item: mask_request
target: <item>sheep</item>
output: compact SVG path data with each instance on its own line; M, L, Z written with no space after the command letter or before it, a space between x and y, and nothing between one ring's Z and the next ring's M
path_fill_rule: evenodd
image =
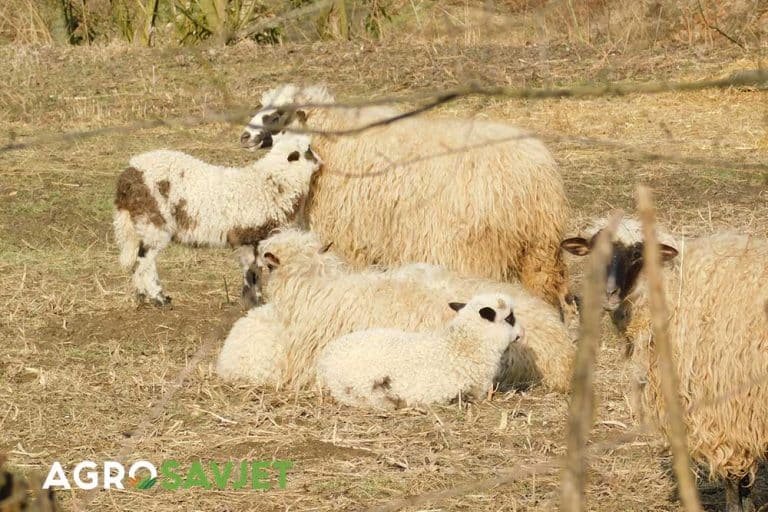
M530 291L559 306L565 294L565 268L558 245L564 233L567 207L563 181L553 157L543 143L511 124L474 119L424 118L412 117L355 134L338 137L317 134L315 148L326 164L315 179L307 203L307 217L310 228L330 243L358 269L373 264L391 266L419 262L437 264L462 273L495 280L520 280ZM263 108L255 115L241 136L241 146L250 149L270 146L284 127L331 132L392 118L401 113L391 108L378 106L356 109L311 107L335 101L325 86L300 87L288 85L267 91L262 97ZM280 107L289 104L310 105L302 110Z
M120 253L119 260L122 266L133 269L133 283L140 298L149 298L158 305L170 304L171 298L164 294L157 272L156 260L161 250L172 241L187 245L230 246L236 248L257 242L275 229L295 220L309 189L312 174L320 168L321 163L310 147L309 136L290 134L281 139L265 157L244 168L221 167L209 164L181 152L166 150L149 151L131 158L129 167L122 172L117 181L113 226ZM249 289L246 275L244 292Z
M280 367L284 360L287 345L282 334L282 329L272 304L268 304L253 308L243 317L236 321L228 335L219 354L216 365L216 371L224 380L250 379L269 384L275 384Z
M664 268L665 288L671 298L669 333L675 360L688 435L688 444L692 460L708 467L710 479L725 481L727 511L753 510L749 492L749 482L754 480L758 463L768 452L768 423L764 420L768 414L768 390L764 378L768 363L768 326L764 310L768 292L765 287L768 276L768 240L730 233L719 233L672 245L670 237L661 238L660 247ZM639 224L634 219L623 222L622 230L613 242L613 255L608 271L605 306L610 312L614 323L630 344L629 354L643 380L642 402L652 419L663 432L667 432L666 411L661 396L659 371L651 333L647 286L643 274L643 242ZM562 241L562 248L578 256L589 254L594 239L575 237Z
M276 380L279 384L298 388L315 384L316 357L330 340L355 331L377 327L385 327L413 331L426 331L441 328L451 317L444 304L462 297L466 299L480 293L507 293L514 298L517 316L527 329L526 344L513 347L498 379L501 388L522 387L541 382L549 389L563 392L569 389L574 348L556 309L530 293L517 283L502 283L485 279L462 276L453 271L434 265L414 264L388 270L371 269L356 271L325 245L315 233L286 228L272 235L258 244L256 260L253 267L264 301L273 305L282 325L287 345L285 359ZM260 385L259 375L250 380Z
M317 369L319 383L330 390L331 396L339 402L351 405L388 409L448 402L456 398L481 399L491 386L502 362L502 355L512 343L520 340L525 330L515 318L512 297L505 294L494 293L476 295L468 303L452 302L446 305L459 313L444 327L434 332L412 332L383 328L358 331L340 337L329 342L318 358Z

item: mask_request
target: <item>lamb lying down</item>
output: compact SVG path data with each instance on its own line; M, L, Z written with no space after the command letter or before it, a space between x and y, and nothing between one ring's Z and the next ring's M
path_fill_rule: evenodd
M331 341L321 353L317 367L319 381L337 401L350 405L387 409L450 402L459 396L463 399L482 398L492 386L505 352L512 343L520 341L524 334L524 329L515 319L512 299L509 295L497 293L475 295L468 304L452 303L448 305L459 314L443 329L432 333L407 332L394 329L371 329L354 332Z

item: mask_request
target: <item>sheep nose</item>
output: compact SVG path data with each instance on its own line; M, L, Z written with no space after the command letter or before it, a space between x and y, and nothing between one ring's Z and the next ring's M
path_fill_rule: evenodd
M243 132L240 138L240 143L241 147L247 147L251 137L250 133L246 132Z

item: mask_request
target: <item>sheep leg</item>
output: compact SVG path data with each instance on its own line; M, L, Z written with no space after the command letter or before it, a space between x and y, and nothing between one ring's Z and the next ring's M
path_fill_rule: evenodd
M154 247L146 248L142 244L133 277L133 282L140 297L143 296L147 297L155 303L155 305L162 306L170 304L171 298L164 294L162 288L157 271L156 262L160 250Z
M751 490L748 484L748 477L740 478L736 477L726 478L725 484L726 504L726 512L755 512L755 507L750 495Z
M243 285L241 295L243 305L247 307L255 307L261 305L263 302L257 270L255 263L255 246L245 245L237 248L237 252L243 274Z

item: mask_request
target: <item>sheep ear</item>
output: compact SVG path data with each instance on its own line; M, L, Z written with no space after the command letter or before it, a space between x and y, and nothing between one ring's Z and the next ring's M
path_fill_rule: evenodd
M308 116L306 112L302 110L297 110L295 114L300 123L306 123Z
M318 252L319 254L323 254L327 252L332 246L333 245L333 241L331 241L320 249Z
M493 308L489 307L484 307L479 310L479 312L480 316L484 319L490 322L495 322L496 312Z
M674 259L678 255L678 251L675 248L665 244L659 244L662 260L664 262Z
M449 307L453 310L457 312L464 308L466 305L466 303L453 302L449 302Z
M279 258L272 253L270 252L266 252L263 256L270 268L273 268L281 264Z
M583 256L588 255L591 249L589 242L585 238L579 237L574 237L563 240L560 244L561 249L565 250L570 253L579 256Z

